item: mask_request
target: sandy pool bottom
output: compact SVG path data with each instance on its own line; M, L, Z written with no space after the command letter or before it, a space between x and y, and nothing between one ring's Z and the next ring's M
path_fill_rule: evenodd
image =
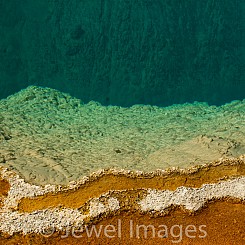
M100 169L135 170L146 172L151 172L157 169L165 169L173 167L186 168L211 162L223 158L238 157L245 153L245 101L235 101L222 106L210 106L205 103L199 103L176 105L165 107L138 105L127 108L115 106L103 106L96 102L84 104L79 100L68 95L52 89L31 86L7 98L0 101L0 165L17 172L28 182L36 184L67 184L71 181L75 181Z

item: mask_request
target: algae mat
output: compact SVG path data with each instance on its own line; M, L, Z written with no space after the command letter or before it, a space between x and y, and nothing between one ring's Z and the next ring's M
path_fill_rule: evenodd
M225 202L219 202L215 203L212 203L201 213L192 217L187 213L179 209L173 210L168 216L153 218L149 214L129 213L125 213L97 223L94 227L98 231L103 228L108 226L115 227L115 233L110 233L111 238L107 236L102 229L102 230L99 240L94 231L89 238L85 231L82 233L77 232L75 237L71 235L67 236L65 232L61 233L57 232L50 236L45 237L39 234L28 234L24 235L16 234L10 237L9 236L5 236L0 237L0 242L7 245L28 244L70 245L91 244L96 245L105 244L110 245L120 244L122 245L127 244L131 245L138 244L150 245L163 244L170 245L174 244L189 245L228 245L235 244L240 245L244 244L245 238L244 220L240 217L245 215L244 205L238 203L234 204ZM208 235L205 239L201 237L204 235L199 230L195 235L195 232L191 233L192 238L188 238L186 235L186 230L190 224L197 225L202 224L207 226L206 231ZM166 235L161 237L153 234L157 234L163 225L167 225ZM149 227L145 237L142 228L138 234L136 229L140 225ZM172 227L176 227L174 233L169 231ZM157 230L153 233L154 230L150 227L156 227ZM179 228L174 226L179 223Z
M0 211L0 242L4 244L78 244L82 242L94 244L155 244L159 243L170 244L176 243L185 244L243 244L245 240L244 220L245 188L245 156L230 160L224 160L204 165L187 171L173 170L157 172L150 174L127 172L99 172L78 182L64 186L47 185L43 186L32 185L26 182L14 173L6 169L1 169L1 195L2 205ZM113 181L113 176L117 178L118 185ZM123 180L122 177L127 178L128 182Z
M96 102L84 104L79 100L68 95L52 89L32 86L0 101L0 165L17 172L28 182L38 184L67 184L71 181L77 180L101 169L122 169L149 172L159 169L164 169L174 167L185 168L206 163L223 158L237 157L245 153L245 101L234 101L219 107L209 105L205 103L184 104L167 107L161 107L142 105L137 105L127 108L115 106L103 106Z

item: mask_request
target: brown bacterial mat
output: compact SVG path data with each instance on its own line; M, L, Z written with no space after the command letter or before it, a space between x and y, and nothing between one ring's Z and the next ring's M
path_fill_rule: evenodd
M77 188L72 190L57 192L59 193L50 193L33 198L23 198L19 203L18 210L22 212L31 212L35 210L43 209L52 207L61 206L68 208L79 208L87 202L89 198L97 197L111 190L124 190L148 188L152 189L167 190L174 190L178 187L183 186L197 188L204 184L211 183L216 183L221 180L232 177L236 177L245 175L245 165L242 161L238 164L230 165L228 160L223 164L212 166L212 165L200 168L200 169L193 173L186 174L181 174L177 172L170 173L169 175L151 176L142 176L137 178L134 176L131 177L123 175L119 175L105 174L89 181Z
M152 217L148 214L133 213L127 212L121 214L113 217L107 217L106 220L102 220L92 227L88 226L87 230L83 232L77 232L71 233L66 238L60 236L66 236L66 234L57 232L50 236L46 237L41 235L33 234L24 235L20 234L14 234L13 236L3 235L0 238L0 244L10 245L23 244L75 245L80 244L145 244L162 244L209 245L213 244L218 245L240 245L245 244L245 228L244 223L245 211L244 204L236 202L230 202L226 200L209 203L201 212L195 214L191 214L179 208L173 209L168 215L159 217ZM95 230L99 233L99 238L95 235ZM108 232L108 225L112 225L109 227L110 232Z
M243 157L234 159L227 159L200 166L187 170L171 169L164 171L158 171L150 173L107 170L93 174L85 180L73 183L69 186L61 186L42 194L36 194L31 197L25 194L33 188L27 182L25 187L24 182L12 172L4 172L0 181L0 192L1 198L7 200L11 196L9 180L13 189L22 185L24 198L17 198L16 208L2 205L1 209L3 222L0 234L0 245L34 244L32 245L46 244L50 245L105 244L162 244L209 245L213 244L218 245L240 245L245 244L245 210L244 187L245 165ZM83 231L77 229L75 224L66 225L61 218L60 229L55 228L50 232L44 228L44 234L38 232L35 222L44 222L44 227L50 227L47 222L56 222L58 217L64 215L63 220L67 221L66 214L69 221L72 216L77 221L82 223ZM150 200L150 209L147 209L147 203L140 206L142 202L146 202L150 190L166 191L162 200L162 193ZM203 205L198 208L186 206L185 201L191 204L199 205L198 192L201 199L208 187L212 194L203 198ZM184 202L180 204L167 196L170 191L179 193L174 197L183 197ZM158 208L165 200L171 204L162 209ZM112 206L107 211L103 211L102 205L105 209L109 204L109 200ZM223 186L224 196L220 194L219 185ZM188 188L196 192L185 194ZM75 216L75 211L85 216ZM112 209L118 204L119 208ZM59 212L51 208L58 208ZM18 232L18 226L22 227Z
M7 196L7 194L10 188L10 184L5 180L0 178L0 209L2 206L2 198L5 196Z

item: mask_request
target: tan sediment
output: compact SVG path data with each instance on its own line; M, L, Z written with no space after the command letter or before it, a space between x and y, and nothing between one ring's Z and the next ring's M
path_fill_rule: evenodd
M0 101L0 166L13 170L29 183L40 185L45 184L66 185L101 169L123 169L148 172L174 167L185 168L208 163L221 158L226 158L238 157L245 153L245 101L234 101L222 106L210 106L205 103L199 103L176 105L168 107L161 107L145 105L137 105L127 108L115 106L103 106L96 102L83 103L77 99L53 89L31 86L5 99Z
M241 176L245 175L245 165L243 161L239 159L227 159L217 165L217 163L197 167L194 169L188 171L170 170L169 173L162 174L157 172L156 173L142 174L138 176L135 174L113 174L108 171L96 177L91 177L88 181L81 185L78 185L75 189L60 191L56 193L48 193L41 196L21 199L18 206L18 210L22 212L31 212L38 209L42 209L59 206L58 205L68 208L78 208L85 204L87 200L93 197L97 197L111 190L118 190L143 189L174 190L181 186L197 188L206 183L216 183L221 180L224 179Z
M84 232L75 234L83 237L76 238L70 234L67 238L61 238L61 235L65 236L65 232L56 232L49 237L45 237L39 234L33 233L25 235L17 233L12 236L3 233L0 237L0 244L6 244L10 245L21 244L34 244L38 245L43 244L57 245L55 244L64 245L93 244L95 245L100 244L153 244L174 244L173 241L178 241L180 237L173 237L172 234L177 236L179 233L178 228L175 229L175 233L170 233L170 229L177 224L180 225L183 232L181 242L176 244L193 245L208 245L213 244L218 245L245 244L245 228L244 223L245 211L244 204L237 202L231 202L226 200L209 203L202 211L194 214L191 214L180 208L173 208L167 215L161 216L153 216L149 214L143 214L139 212L123 212L118 215L112 217L108 217L102 221L98 221L95 226L98 231L101 226L103 228L110 224L116 228L116 233L109 233L116 236L112 238L108 238L102 230L101 234L98 239L93 232L90 237ZM157 233L160 230L159 226L164 225L167 227L168 231L167 237L161 238L156 235L154 236L151 228L150 227L145 238L142 230L138 233L141 238L137 238L136 233L136 229L137 225L151 225L155 228ZM190 234L195 236L195 238L188 238L185 233L186 229L189 225L195 225L197 228L197 232ZM206 226L201 228L207 232L207 236L204 238L198 238L204 235L198 228L202 225ZM130 221L133 232L130 237ZM121 230L121 237L117 235L120 228ZM121 224L121 229L118 225L120 220Z

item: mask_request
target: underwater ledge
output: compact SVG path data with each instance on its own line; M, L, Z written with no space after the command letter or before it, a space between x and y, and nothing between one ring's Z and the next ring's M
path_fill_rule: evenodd
M102 106L98 103L92 101L84 105L80 100L53 89L31 86L11 96L0 101L0 166L13 170L28 182L39 185L43 183L48 184L67 184L100 169L121 169L148 172L152 172L158 169L165 169L173 167L186 168L211 162L225 157L232 158L245 154L245 101L236 101L220 106L210 106L205 103L182 104L165 107L161 107L145 105L136 105L126 108L115 106Z

